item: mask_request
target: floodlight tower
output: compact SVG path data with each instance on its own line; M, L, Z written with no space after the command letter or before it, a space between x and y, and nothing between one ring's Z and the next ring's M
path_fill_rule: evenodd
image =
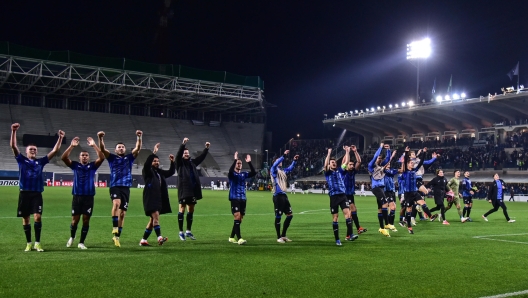
M418 41L411 42L410 44L407 44L407 58L417 69L417 79L416 98L416 102L419 102L420 98L419 97L419 88L420 64L420 60L425 59L429 57L431 53L431 41L429 38L425 38L425 39Z

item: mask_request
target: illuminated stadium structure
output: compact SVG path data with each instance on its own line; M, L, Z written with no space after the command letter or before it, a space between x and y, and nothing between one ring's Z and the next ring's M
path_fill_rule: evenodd
M473 137L477 140L491 134L498 135L502 141L508 132L518 132L528 127L528 93L522 92L516 94L510 93L495 95L482 96L475 98L444 99L418 104L410 102L387 107L386 106L340 113L331 118L323 120L324 125L330 125L356 133L364 137L366 146L375 142L382 142L394 144L402 143L406 141L417 140L425 141L434 139L441 140L445 138L460 138Z

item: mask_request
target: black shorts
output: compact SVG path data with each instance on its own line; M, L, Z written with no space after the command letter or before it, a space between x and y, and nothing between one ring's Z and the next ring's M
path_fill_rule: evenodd
M119 209L126 211L127 211L128 207L129 200L130 194L130 189L129 187L121 186L117 186L115 187L111 187L110 190L110 196L112 201L115 199L119 199L121 200L120 204Z
M28 191L22 191L19 193L19 197L17 213L17 217L26 217L32 214L42 214L43 206L42 192Z
M463 197L464 204L472 204L473 202L472 197L470 196L468 197Z
M275 212L276 217L277 216L281 216L284 212L284 214L288 215L292 214L292 209L288 198L287 195L283 194L278 194L273 196L273 200Z
M72 205L72 216L77 215L81 215L81 214L89 216L91 216L93 211L94 201L94 196L79 196L75 195L73 196Z
M376 187L372 189L372 193L375 195L377 202L378 206L378 210L382 208L382 205L386 204L387 202L383 188L384 187Z
M395 202L395 192L393 191L385 191L385 195L387 203Z
M355 204L354 194L350 194L352 195L346 195L347 199L349 203L349 205L354 204Z
M330 208L331 214L336 214L339 212L339 208L340 206L341 210L349 208L349 203L346 195L344 194L338 194L336 195L330 196Z
M197 199L194 197L191 197L187 198L179 199L178 203L181 205L196 205L197 203Z
M246 211L246 205L247 201L245 200L230 200L231 206L231 210L232 214L234 214L238 212L240 212L241 215L244 216Z
M404 194L405 200L405 207L410 207L415 205L416 201L422 200L422 198L419 192L408 192Z
M416 181L416 185L418 189L423 185L424 185L423 180L423 178L417 178Z

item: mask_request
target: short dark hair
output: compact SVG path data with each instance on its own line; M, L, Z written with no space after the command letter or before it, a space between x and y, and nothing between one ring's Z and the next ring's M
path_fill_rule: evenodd
M455 169L453 173L454 175L457 171L461 172L459 171L461 170Z
M83 150L79 153L88 153L89 155L89 152L85 150Z
M117 142L115 146L116 148L118 145L122 145L125 146L125 144L121 142Z

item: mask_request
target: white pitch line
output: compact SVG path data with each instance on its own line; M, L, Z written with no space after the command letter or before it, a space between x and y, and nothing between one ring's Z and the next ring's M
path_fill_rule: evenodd
M507 293L491 296L484 296L480 298L497 298L508 297L517 296L521 295L528 294L528 290L523 290L525 291L521 291L515 292Z
M510 234L492 235L474 236L473 237L473 238L478 239L495 241L506 242L520 244L528 244L528 242L524 242L508 240L497 239L489 238L491 237L495 237L514 236L519 236L528 235L528 233L522 233L518 234Z

